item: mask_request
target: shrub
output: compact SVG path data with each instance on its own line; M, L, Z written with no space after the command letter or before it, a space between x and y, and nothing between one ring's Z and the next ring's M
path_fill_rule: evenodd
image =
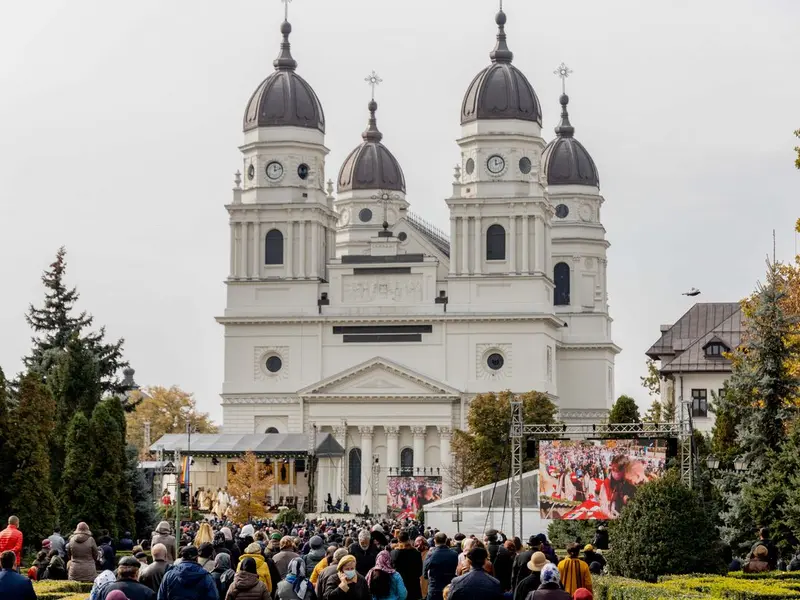
M800 598L800 592L797 588L797 578L783 576L779 573L759 574L758 579L733 576L698 575L667 577L662 582L655 584L616 577L596 577L593 581L594 596L596 600L660 600L685 599L776 600Z
M623 510L619 518L610 524L610 535L613 540L613 552L609 553L608 564L611 574L654 582L659 576L671 574L702 573L725 573L725 567L723 563L719 535L709 515L702 505L698 495L681 482L676 472L672 471L660 479L644 484Z
M574 521L564 520L552 520L548 526L548 537L554 548L566 548L569 544L580 540L580 543L584 545L592 542L594 538L595 532L600 522L596 520L578 520Z
M305 520L305 514L298 510L293 508L283 511L281 511L275 519L275 523L280 525L285 524L289 525L301 523Z

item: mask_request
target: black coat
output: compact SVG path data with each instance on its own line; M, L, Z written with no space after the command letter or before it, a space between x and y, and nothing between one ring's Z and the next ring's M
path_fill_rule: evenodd
M512 589L511 584L514 557L504 546L500 546L492 563L494 571L494 575L500 583L503 591Z
M371 543L366 550L362 549L359 543L356 542L351 545L349 549L349 553L356 558L356 569L359 574L365 577L367 574L375 565L378 552L377 548Z
M529 572L528 576L519 581L513 593L513 600L525 600L531 592L537 590L541 584L541 571L535 571L533 572Z
M500 582L495 578L489 575L481 569L472 569L467 573L453 579L450 586L449 600L502 600L503 596L503 591Z
M407 591L407 600L419 600L421 597L421 590L420 577L422 576L423 566L422 556L420 552L411 546L410 548L399 548L392 551L391 556L393 567L401 576Z
M538 590L534 590L527 596L527 600L571 600L571 596L556 583L548 583L540 586Z
M584 557L583 559L590 567L593 562L599 563L602 567L606 567L606 559L600 554L596 552L592 551L584 551Z
M534 550L526 550L516 555L513 562L512 568L511 589L515 591L520 582L531 574L531 573L527 566L531 559L534 552Z
M345 592L339 587L339 583L330 582L326 588L324 600L372 600L372 598L365 578L358 574L356 580L352 583L348 584L349 591ZM338 578L338 572L336 576Z
M122 580L111 583L103 589L101 600L105 600L110 592L114 590L121 590L129 600L156 600L156 593L147 586L137 581L129 580Z
M458 564L458 553L445 546L437 546L429 551L423 565L423 575L429 580L428 595L428 600L437 600L442 597L442 593L444 589L454 578Z

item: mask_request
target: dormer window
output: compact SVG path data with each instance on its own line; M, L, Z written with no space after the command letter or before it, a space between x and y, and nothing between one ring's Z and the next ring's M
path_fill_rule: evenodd
M720 342L714 341L705 346L705 354L707 358L723 358L723 353L730 351L724 344Z

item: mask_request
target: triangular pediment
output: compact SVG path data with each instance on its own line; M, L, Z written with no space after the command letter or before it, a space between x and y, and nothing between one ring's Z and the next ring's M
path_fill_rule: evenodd
M425 396L438 397L447 396L458 397L461 392L444 384L384 358L376 357L323 380L299 391L299 395L315 397L366 396L416 397Z

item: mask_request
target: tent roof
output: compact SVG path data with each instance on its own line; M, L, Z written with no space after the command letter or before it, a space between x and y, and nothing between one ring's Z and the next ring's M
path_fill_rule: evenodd
M208 455L241 454L250 451L257 455L306 455L311 453L313 443L306 434L287 434L274 433L245 435L235 434L195 434L191 436L191 448L186 434L166 434L150 446L150 450L156 452L161 446L166 453L173 453L177 449L184 453L190 452L193 456ZM328 433L317 433L317 445L315 449L317 456L342 456L345 449Z

